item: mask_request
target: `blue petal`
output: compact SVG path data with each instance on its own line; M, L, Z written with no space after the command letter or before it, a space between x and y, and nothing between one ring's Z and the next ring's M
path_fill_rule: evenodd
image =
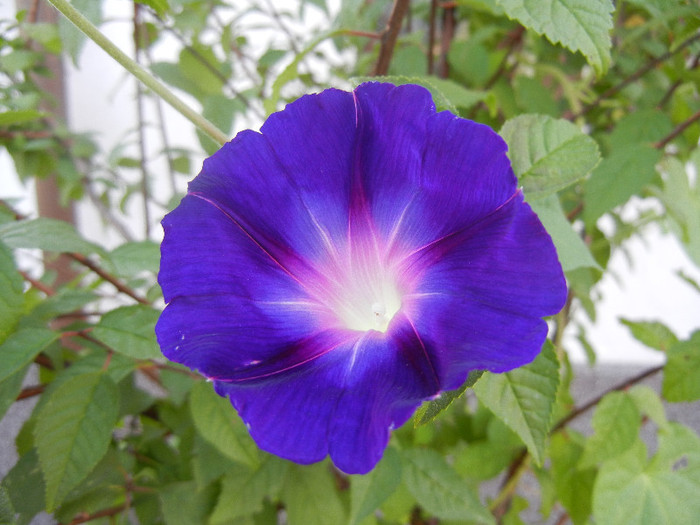
M329 454L337 467L348 473L367 473L379 461L388 441L391 429L404 423L423 400L439 392L439 384L423 343L406 318L395 319L390 335L371 331L348 338L331 352L327 352L287 373L241 381L216 381L217 392L229 398L244 420L257 444L267 451L297 462L306 463L318 461Z
M355 132L353 100L349 93L331 90L322 94L303 97L282 111L270 117L259 133L244 130L205 162L201 173L190 183L189 192L200 196L220 208L270 254L288 267L302 266L313 263L335 254L334 240L343 239L347 227L350 186L351 158Z
M503 372L528 363L538 354L547 332L547 324L540 318L559 312L566 299L566 285L551 239L529 206L522 201L522 195L518 193L503 206L474 225L419 250L404 261L405 271L419 274L417 287L407 299L405 310L432 348L439 350L439 361L449 373L445 378L444 389L455 388L464 380L465 372L471 369L486 369L496 372Z

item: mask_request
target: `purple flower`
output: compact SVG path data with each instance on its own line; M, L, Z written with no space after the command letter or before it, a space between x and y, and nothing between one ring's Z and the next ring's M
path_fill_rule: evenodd
M367 473L381 459L392 429L403 424L424 400L461 385L474 368L503 372L530 362L538 353L548 330L541 317L557 313L565 301L566 286L552 241L518 190L503 140L488 127L436 110L428 92L419 86L366 83L351 92L330 89L316 95L305 96L269 117L259 132L243 131L206 161L179 206L162 220L165 231L159 280L168 304L155 329L164 355L211 378L218 393L229 398L260 448L299 463L313 463L329 455L337 467L348 473Z

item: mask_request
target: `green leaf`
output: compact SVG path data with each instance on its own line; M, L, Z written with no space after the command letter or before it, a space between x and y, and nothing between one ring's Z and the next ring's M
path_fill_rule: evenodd
M527 114L518 116L507 121L502 128L500 133L509 146L509 156L515 173L519 178L526 198L530 201L552 194L581 179L593 169L599 161L600 156L597 144L592 138L581 132L577 126L565 120L557 119L548 116Z
M666 351L678 342L676 335L665 325L658 321L634 321L620 317L620 322L629 328L632 335L638 341L655 350Z
M36 110L30 109L23 110L7 110L1 113L0 114L0 126L9 126L17 124L21 124L27 122L38 119L44 116L45 114Z
M700 492L700 440L693 432L673 422L669 431L659 432L659 451L651 461L647 462L647 450L641 439L625 454L605 463L599 473L594 487L593 510L596 525L695 524L700 513L700 500L697 496Z
M668 359L664 369L664 374L662 388L663 396L670 402L695 401L700 399L700 331L695 331L689 340L680 342L670 348L667 353Z
M660 170L664 176L664 183L663 192L656 191L656 196L660 198L672 220L672 224L675 228L674 232L683 245L687 253L696 264L700 266L700 223L697 219L700 215L700 184L691 185L689 177L684 166L678 159L666 156L660 164ZM696 170L700 163L695 162Z
M351 504L349 525L357 525L383 503L397 488L401 480L402 467L399 456L395 449L390 447L385 450L384 456L374 469L365 475L352 476L350 498Z
M599 75L605 74L610 62L611 39L609 33L613 27L612 13L615 9L611 0L497 0L497 4L503 8L508 17L516 20L524 26L546 36L552 43L559 43L574 52L579 51L583 54Z
M630 448L638 437L640 426L640 414L633 400L624 392L611 392L605 396L597 406L592 419L592 425L595 433L586 442L579 466L580 469L592 467L601 462L622 454Z
M58 338L58 334L50 330L41 328L32 327L30 328L23 328L11 334L0 347L0 356L2 356L2 365L0 368L0 381L4 380L30 364L37 355Z
M668 428L668 422L663 404L657 392L651 388L645 385L636 385L627 391L627 394L635 404L639 412L644 416L648 417L657 424L659 428L664 429Z
M86 255L96 253L104 253L102 248L82 238L70 223L54 219L42 217L34 219L19 221L0 225L0 239L11 248L17 248L38 249L53 252L76 252Z
M226 456L253 469L257 469L259 462L257 450L244 425L228 400L217 395L213 390L211 385L204 382L194 384L190 393L190 408L195 427L199 434Z
M537 464L541 465L544 458L545 441L551 424L552 411L555 403L557 390L559 383L559 364L551 342L547 341L538 357L530 364L506 373L500 374L486 373L475 386L474 390L480 402L519 435Z
M86 41L86 35L76 27L66 18L62 16L59 19L58 25L64 52L71 57L74 65L78 67L78 60L81 51ZM99 25L102 18L102 3L91 0L72 0L73 6L84 16L95 25Z
M604 158L601 162L593 171L590 178L585 181L584 188L586 198L583 216L585 223L590 226L594 224L597 219L617 206L625 203L634 195L639 195L645 186L650 183L654 176L656 163L662 158L662 152L646 144L632 144L617 149L608 157Z
M249 470L219 452L219 450L198 434L194 438L193 456L191 462L193 475L199 489L201 489L222 477L226 474L241 469Z
M34 516L45 509L44 505L45 495L44 484L38 462L36 449L32 449L20 456L19 459L2 481L2 486L7 492L15 511L19 516L19 521L22 525L29 524Z
M22 388L23 381L27 373L28 366L17 371L13 374L0 381L0 421L2 419L8 409L16 400Z
M15 512L7 490L2 486L0 486L0 525L13 525L16 523L15 518Z
M554 482L554 488L557 497L569 514L574 524L583 524L590 515L592 510L592 496L597 470L593 468L580 468L579 461L585 447L580 443L584 440L578 433L569 431L565 434L560 432L552 436L549 448L549 455L551 459L551 471Z
M263 103L264 109L267 114L272 113L276 108L281 96L281 90L285 85L299 76L298 67L301 61L319 44L325 40L344 34L344 30L335 30L321 34L310 42L306 47L296 54L292 61L273 82L272 91L269 97L263 99Z
M159 311L144 305L133 305L117 308L103 315L91 334L117 352L136 359L152 359L161 357L154 330L155 324L159 316Z
M216 490L214 485L199 491L195 481L186 481L167 484L158 488L158 493L161 503L162 512L166 525L188 525L207 522L206 520L214 504Z
M237 465L231 471L222 481L221 489L216 506L209 520L209 525L225 525L247 516L251 516L263 510L263 503L265 499L274 501L281 489L289 463L274 456L266 455L258 469L254 470Z
M552 195L528 203L537 215L554 242L562 268L566 272L584 267L600 268L586 245L579 234L574 231L571 224L566 217L557 196Z
M132 277L142 272L147 271L153 273L157 273L159 267L160 257L160 252L159 245L152 241L148 241L128 242L121 245L110 252L109 259L114 266L116 275L127 277Z
M67 381L54 391L37 415L34 437L41 467L46 485L46 503L48 512L54 510L70 492L75 487L87 476L107 451L112 435L112 430L117 420L119 403L117 387L107 374L99 372L77 376Z
M353 77L351 81L356 86L364 82L385 82L397 85L413 84L422 86L430 91L438 111L446 110L459 115L458 108L468 109L487 97L487 92L468 89L453 80L430 76L414 76L391 75L387 76L370 76Z
M442 519L449 520L467 520L471 523L490 524L496 523L494 518L479 501L477 493L471 489L447 463L439 453L430 449L412 449L402 451L404 481L407 487L422 507L428 512Z
M281 496L286 506L288 525L324 525L345 523L347 519L346 513L335 487L335 481L331 472L326 463L319 463L314 465L304 466L291 465L283 487Z
M479 370L470 371L466 381L459 389L455 390L442 392L437 399L426 402L417 409L414 418L414 426L417 427L428 423L432 421L441 413L445 410L457 399L463 395L466 390L474 385L484 372Z
M154 10L158 15L158 16L162 17L168 12L169 8L168 0L136 0L141 4L148 6Z
M15 329L16 325L23 313L24 299L23 289L24 283L22 277L16 269L13 256L11 250L0 241L0 290L3 290L0 294L0 344Z

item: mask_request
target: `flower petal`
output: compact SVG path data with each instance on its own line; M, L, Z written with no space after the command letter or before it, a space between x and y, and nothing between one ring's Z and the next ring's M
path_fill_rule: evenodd
M371 470L381 457L390 437L390 431L404 424L424 400L439 393L441 387L432 362L424 343L412 323L400 312L392 321L392 325L385 338L376 332L368 332L355 349L343 392L336 407L329 433L330 455L335 465L346 473L365 473Z
M507 203L477 224L415 253L403 263L407 265L405 271L418 273L417 286L405 305L407 315L414 320L418 332L425 335L427 344L441 352L438 361L443 369L451 373L446 376L444 388L455 388L464 378L464 372L473 369L486 369L496 372L503 372L530 362L539 351L547 332L547 326L541 317L558 313L566 299L565 280L550 238L519 192Z
M304 296L302 285L291 277L284 267L250 238L231 218L209 202L193 195L187 195L178 207L162 220L165 236L161 248L161 263L159 279L166 302L171 302L175 297L220 294L230 294L245 297L278 300Z
M325 330L324 316L330 315L320 306L304 300L258 301L231 295L213 295L209 296L181 297L174 300L167 306L156 326L158 340L165 357L199 371L209 378L236 381L271 375L292 369L330 351L348 338L346 330ZM192 313L196 311L196 322L193 322Z
M248 426L252 437L261 448L291 460L303 463L318 461L329 453L335 465L346 473L367 473L379 461L388 441L391 429L404 423L423 400L439 392L439 385L422 343L409 322L404 318L396 321L389 336L375 331L355 334L328 352L283 376L271 376L238 382L216 381L217 392L228 397Z
M442 112L430 118L426 130L427 136L423 157L420 190L417 195L406 208L393 236L397 241L397 248L410 250L430 243L478 221L492 212L511 198L516 191L516 180L506 154L507 146L503 140L487 126L456 117L448 112Z
M357 116L357 136L354 171L355 194L363 197L357 205L366 205L373 220L383 239L389 238L403 211L415 197L421 183L421 173L426 134L426 122L436 111L429 92L420 86L410 85L397 86L379 83L367 83L359 86L354 92ZM395 124L401 122L400 127Z
M222 209L259 244L289 268L303 267L333 255L336 251L332 239L343 238L347 225L347 210L350 190L349 179L352 149L355 135L353 102L350 93L330 90L321 94L303 97L267 120L260 133L244 130L205 162L201 173L190 183L189 192L203 197Z

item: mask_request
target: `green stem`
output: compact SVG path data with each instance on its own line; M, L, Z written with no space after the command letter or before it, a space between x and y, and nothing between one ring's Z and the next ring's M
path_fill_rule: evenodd
M228 141L228 137L212 123L193 110L188 106L163 84L150 73L125 54L112 42L106 37L86 18L66 0L47 0L89 38L97 44L129 72L156 94L189 120L221 146Z

